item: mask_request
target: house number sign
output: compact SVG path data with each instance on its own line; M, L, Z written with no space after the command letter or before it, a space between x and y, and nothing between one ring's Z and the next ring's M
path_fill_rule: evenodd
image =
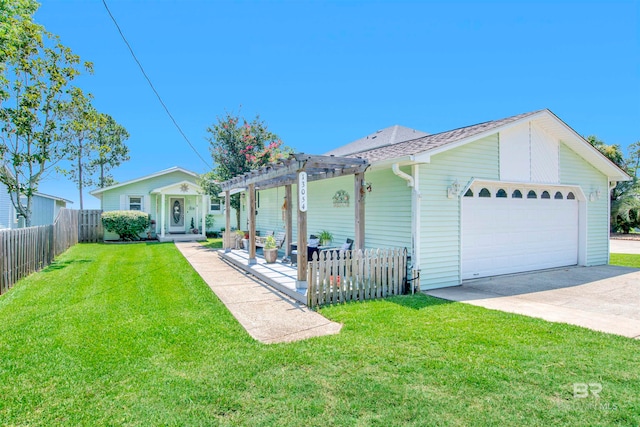
M307 189L307 172L300 172L298 176L298 193L299 209L302 213L307 211L308 196Z

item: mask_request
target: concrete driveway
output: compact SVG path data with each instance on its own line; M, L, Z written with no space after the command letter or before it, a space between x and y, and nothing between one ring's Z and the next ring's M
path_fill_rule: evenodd
M545 319L549 321L567 323L605 332L633 338L640 338L640 270L631 268L606 265L593 267L572 267L521 274L479 279L465 282L462 286L428 291L425 293L439 298L467 303L493 309Z

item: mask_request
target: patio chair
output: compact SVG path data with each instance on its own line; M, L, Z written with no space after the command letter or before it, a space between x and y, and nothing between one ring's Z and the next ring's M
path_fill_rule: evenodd
M314 235L310 235L307 246L307 260L312 260L313 254L314 252L319 254L319 250L318 248L319 242L319 238ZM297 244L291 243L291 250L290 254L291 264L297 264L297 257L298 251Z
M329 253L330 259L340 259L341 255L342 254L346 251L349 251L353 249L353 245L354 241L353 239L347 238L346 241L341 247L337 248L329 249Z

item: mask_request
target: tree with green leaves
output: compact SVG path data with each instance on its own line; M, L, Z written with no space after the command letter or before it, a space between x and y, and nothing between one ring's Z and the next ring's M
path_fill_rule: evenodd
M75 183L79 192L79 199L80 209L83 210L83 189L93 184L92 176L93 170L90 163L92 154L95 150L92 137L98 125L99 115L91 102L92 98L90 94L85 95L80 88L71 88L71 100L64 104L65 120L61 127L62 131L62 138L65 144L62 150L65 159L69 161L69 166L65 168L57 168L59 172L68 177Z
M80 58L60 42L58 37L48 32L40 25L33 22L32 15L37 10L38 4L31 0L0 0L0 106L0 164L0 180L8 189L13 204L18 214L25 218L26 227L31 225L32 198L42 178L62 158L61 141L61 125L65 115L64 106L70 97L71 83L80 73L82 68L90 72L93 66L89 63L81 64Z
M93 133L92 140L97 150L97 156L91 161L90 166L97 169L98 175L97 185L101 188L115 184L113 177L109 173L110 170L129 160L129 149L125 142L129 137L129 134L123 126L117 123L113 117L107 114L100 114L97 127Z
M227 113L224 117L218 117L217 122L207 129L209 133L210 150L214 163L214 170L204 178L214 183L227 180L236 176L261 167L267 164L286 157L293 152L289 147L283 146L282 142L277 135L269 131L266 123L257 116L250 122L233 114ZM240 194L236 194L231 197L231 207L236 210L236 220L238 229L240 229ZM218 193L208 193L216 198ZM216 187L207 184L207 189Z
M614 163L630 175L633 179L629 181L618 182L612 190L610 194L611 202L610 223L612 232L621 232L627 234L633 229L640 226L640 186L638 182L637 175L638 164L640 164L640 142L633 144L629 147L629 158L625 159L620 146L616 144L608 145L602 141L594 134L585 138L588 142Z

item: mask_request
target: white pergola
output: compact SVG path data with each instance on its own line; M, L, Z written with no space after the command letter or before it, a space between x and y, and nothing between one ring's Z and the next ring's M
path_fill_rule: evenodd
M309 155L302 153L297 153L284 160L270 164L260 169L252 171L223 182L220 185L225 195L226 206L230 206L230 195L246 189L248 197L249 242L254 242L256 234L256 190L261 190L284 186L286 200L292 201L292 185L296 184L298 188L297 209L297 243L298 247L297 280L297 288L306 288L307 274L307 209L308 195L305 183L348 175L354 175L354 213L355 219L354 250L364 249L365 212L364 207L364 172L369 166L367 159L333 156ZM287 246L285 250L288 256L292 235L292 206L289 202L285 211L285 229ZM230 232L231 228L230 209L226 209L225 250L229 252L231 243ZM249 264L255 263L256 250L254 244L249 244Z

